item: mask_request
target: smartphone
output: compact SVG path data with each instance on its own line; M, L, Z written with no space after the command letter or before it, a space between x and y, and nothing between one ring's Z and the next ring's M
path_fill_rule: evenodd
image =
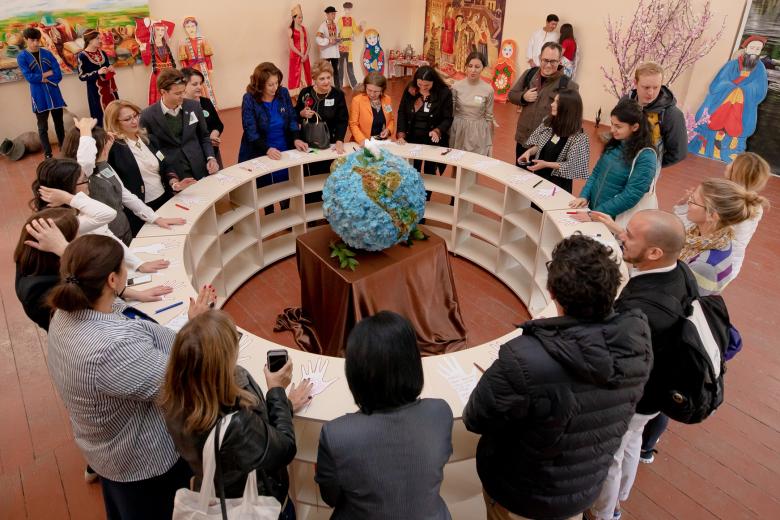
M288 358L288 352L283 349L274 349L268 351L267 356L267 364L270 372L276 372L282 369L287 362Z
M146 274L132 278L127 280L127 286L135 286L151 282L152 278L151 274Z
M530 166L534 166L532 165L536 164L531 161L527 161L529 162L520 162L519 161L518 166L522 168L526 168Z

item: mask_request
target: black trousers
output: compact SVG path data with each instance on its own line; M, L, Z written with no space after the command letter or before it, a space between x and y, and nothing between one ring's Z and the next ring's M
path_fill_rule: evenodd
M641 451L647 451L654 449L660 437L667 427L668 426L669 418L662 413L661 413L647 423L643 431Z
M36 113L37 125L39 138L44 152L45 156L50 157L52 153L51 147L48 135L48 119L50 112L54 123L55 131L60 147L63 145L64 137L63 108L59 108Z
M515 165L517 165L517 161L520 157L528 148L522 146L520 142L516 143L516 158Z
M108 520L170 520L173 512L175 492L179 489L188 487L192 472L187 462L180 458L172 468L162 475L148 479L132 482L115 482L101 476L104 502Z
M351 88L354 89L357 85L357 80L355 76L353 67L353 63L349 61L349 53L344 52L340 52L339 67L337 76L338 80L338 88L342 89L344 72L346 70Z
M413 167L422 173L430 175L443 175L446 165L437 162L425 160L425 161L415 159L413 162ZM433 192L426 190L426 200L430 201Z
M339 74L339 62L340 58L329 58L326 60L330 62L333 68L333 83L336 88L341 89L340 80L341 78ZM339 84L336 83L339 82ZM315 79L317 78L312 78Z

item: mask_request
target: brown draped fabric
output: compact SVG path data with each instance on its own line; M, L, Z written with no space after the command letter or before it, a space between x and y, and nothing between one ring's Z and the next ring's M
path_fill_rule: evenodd
M296 253L301 284L302 314L295 309L287 309L277 320L278 330L292 330L298 347L307 351L343 357L348 334L356 322L381 310L391 310L408 318L416 330L419 349L422 355L431 355L463 349L466 345L466 330L460 310L445 242L434 234L427 241L415 241L412 246L397 245L382 252L358 252L357 258L360 263L355 271L339 269L337 259L330 257L329 242L340 240L329 226L322 226L298 237Z

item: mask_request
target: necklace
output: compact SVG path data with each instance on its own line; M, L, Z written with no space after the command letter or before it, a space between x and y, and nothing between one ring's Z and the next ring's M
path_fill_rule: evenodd
M102 51L99 50L95 51L91 51L84 49L84 53L87 57L89 61L98 66L102 66L104 60L103 59Z

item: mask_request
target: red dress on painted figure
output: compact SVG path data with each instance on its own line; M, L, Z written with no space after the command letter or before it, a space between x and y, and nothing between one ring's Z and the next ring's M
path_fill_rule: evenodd
M172 36L175 26L173 22L162 20L152 22L148 19L136 18L136 39L140 42L142 59L145 65L151 65L152 69L150 78L148 102L150 106L155 103L161 98L157 88L156 81L160 71L166 68L176 68L176 63L168 43L168 39Z
M302 24L303 20L302 10L300 4L296 4L291 10L292 21L288 29L288 34L292 45L289 52L288 89L291 91L302 87L301 68L303 67L304 75L303 79L308 87L312 84L310 60L307 53L308 49L308 36L305 28ZM307 58L303 59L293 48L293 47Z

